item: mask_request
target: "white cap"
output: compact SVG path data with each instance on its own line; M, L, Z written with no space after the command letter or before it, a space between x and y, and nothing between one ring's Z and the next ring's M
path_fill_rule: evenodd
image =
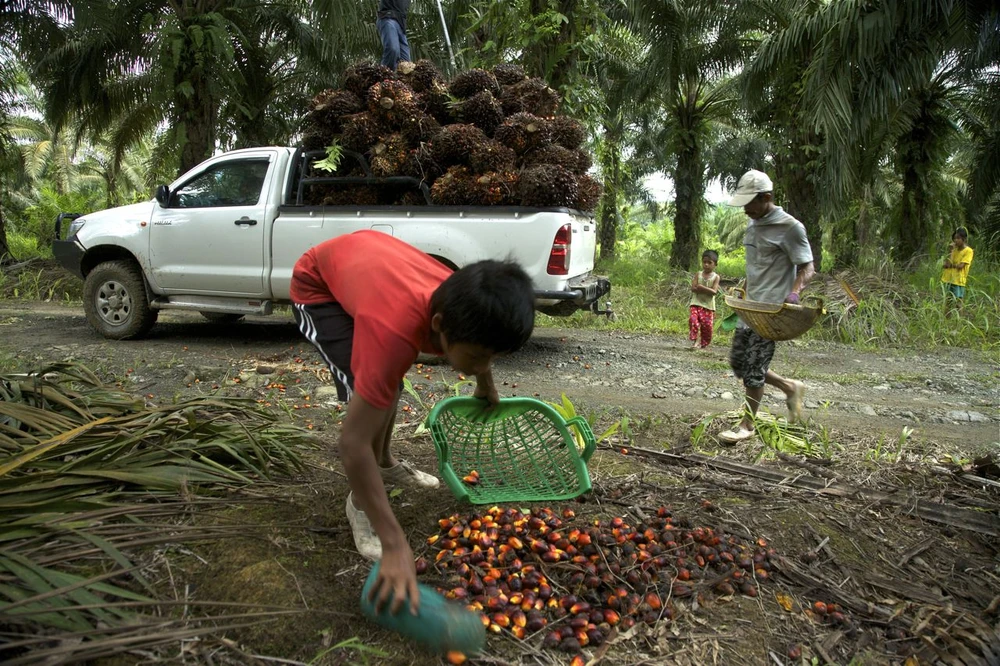
M735 193L727 205L737 207L743 207L755 198L758 194L773 191L773 184L770 178L763 172L756 170L749 170L739 179Z

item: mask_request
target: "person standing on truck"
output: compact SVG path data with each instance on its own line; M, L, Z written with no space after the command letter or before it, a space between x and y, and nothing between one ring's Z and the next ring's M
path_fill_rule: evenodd
M750 170L741 177L729 205L742 207L749 220L744 237L746 257L746 296L748 300L769 303L799 303L799 294L814 274L813 256L804 225L773 202L773 185L771 179L762 171ZM775 341L763 338L741 320L734 333L730 353L730 363L735 375L744 381L747 408L737 429L719 433L719 440L731 445L754 436L754 420L767 383L785 392L790 421L802 419L802 402L806 387L803 382L782 377L769 368L775 349Z
M381 64L395 71L399 61L410 61L410 50L406 35L406 24L410 0L379 0L376 26L380 36L383 48Z
M294 265L291 287L294 315L302 333L316 347L332 374L340 400L348 402L338 448L350 488L345 507L359 554L381 562L373 593L378 608L392 595L394 614L408 597L414 615L419 606L414 557L405 535L393 514L385 488L386 483L436 489L439 479L395 458L390 447L402 380L421 351L442 356L459 372L477 377L474 395L495 406L499 400L490 367L495 356L518 350L530 337L534 324L534 292L531 278L515 262L490 260L473 263L454 272L433 258L402 241L381 232L364 230L330 239L308 250Z

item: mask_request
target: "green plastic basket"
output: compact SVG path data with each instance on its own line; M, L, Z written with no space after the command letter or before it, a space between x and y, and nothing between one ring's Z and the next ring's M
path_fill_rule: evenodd
M586 464L596 447L595 438L586 420L578 416L565 421L549 404L530 398L503 398L495 408L487 408L485 401L472 397L454 397L439 402L427 417L438 457L441 476L457 498L476 504L574 499L592 488ZM583 451L578 450L571 427L581 435L584 444ZM473 485L462 480L476 470L479 480Z

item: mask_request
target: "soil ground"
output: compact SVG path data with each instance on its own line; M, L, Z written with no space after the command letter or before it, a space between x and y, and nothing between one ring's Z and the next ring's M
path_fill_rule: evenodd
M587 657L609 664L701 663L903 663L905 659L973 664L1000 658L997 609L1000 604L1000 484L984 457L1000 450L1000 358L966 349L903 350L887 348L871 353L820 341L781 343L771 368L806 382L809 423L797 448L777 452L756 438L735 447L721 448L714 435L732 425L743 392L727 367L724 337L706 351L691 351L686 340L632 333L540 328L523 351L497 361L495 373L502 395L532 395L555 402L564 392L599 433L625 418L629 426L605 442L589 464L595 490L574 506L579 522L620 515L637 522L662 505L693 522L753 540L764 539L784 558L757 598L705 594L693 602L678 600L675 622L616 634L609 650L587 649ZM343 509L347 486L334 450L340 413L316 356L287 316L252 319L235 326L208 323L196 314L164 313L147 339L129 342L105 341L89 328L80 307L0 302L0 367L22 371L69 359L84 363L105 378L156 403L215 393L244 396L319 434L329 446L310 452L304 478L256 486L193 520L246 526L246 537L188 544L157 554L174 568L160 580L167 595L304 609L309 612L186 645L177 660L212 653L215 663L275 663L261 657L316 663L440 663L437 659L366 622L357 614L357 598L368 568L354 552ZM432 471L437 466L432 444L416 427L436 399L472 389L451 369L423 357L408 377L414 391L404 394L395 444L401 455ZM437 519L469 510L444 490L396 493L391 500L418 556L430 553L426 537L438 533ZM541 636L519 643L506 634L491 638L482 663L569 663L569 655L539 649ZM807 610L817 599L845 607L850 623L834 626ZM353 647L325 650L353 637L392 656L368 656ZM763 405L779 419L785 414L784 397L770 389ZM809 453L823 464L809 467L796 453ZM801 645L802 658L789 658L789 645Z

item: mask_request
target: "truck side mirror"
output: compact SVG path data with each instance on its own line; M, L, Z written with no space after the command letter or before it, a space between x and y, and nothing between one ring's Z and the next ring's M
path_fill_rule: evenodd
M156 190L155 195L155 200L163 207L167 207L169 201L170 195L170 191L168 185L159 185Z

